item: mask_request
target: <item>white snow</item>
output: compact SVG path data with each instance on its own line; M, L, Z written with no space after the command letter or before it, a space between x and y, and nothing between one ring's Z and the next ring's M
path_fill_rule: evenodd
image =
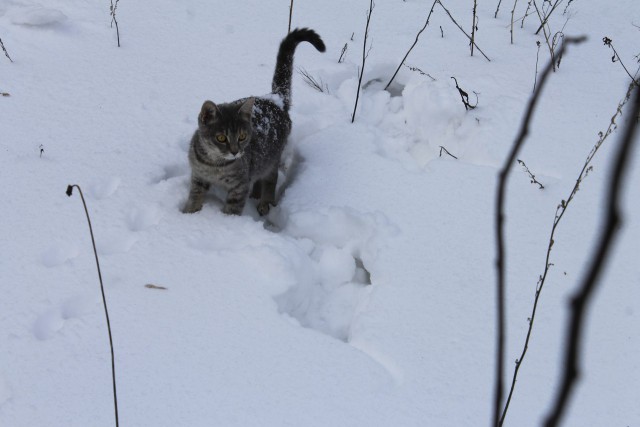
M124 426L470 426L490 424L493 397L495 329L494 204L498 170L511 146L533 86L539 40L539 71L549 57L534 14L514 27L514 45L509 44L510 3L493 19L496 2L478 4L478 44L492 60L469 55L468 42L439 6L406 63L429 75L403 67L388 91L383 89L425 21L432 0L378 1L371 20L371 41L355 123L351 123L368 1L294 3L292 26L314 28L328 47L323 55L306 43L298 46L294 63L325 84L325 93L316 92L294 72L291 111L293 128L280 177L280 201L265 219L259 217L251 200L240 217L224 216L219 193L210 194L201 213L181 214L189 186L188 146L202 101L227 102L269 91L279 43L286 32L290 1L197 1L118 2L117 14L122 46L117 48L115 27L110 27L109 2L0 0L0 37L14 62L0 55L0 107L0 174L4 197L0 211L0 426L114 426L108 338L91 240L79 194L65 195L68 183L82 186L92 221L109 310L115 349L120 424ZM507 193L507 382L520 355L556 207L569 194L587 156L626 92L629 78L601 39L609 36L626 67L635 72L640 46L640 4L635 0L604 2L581 0L561 5L549 21L553 30L590 37L586 43L571 48L547 84L520 157L546 188L540 191L515 163ZM582 361L584 370L563 425L570 426L634 426L640 424L640 267L640 150L635 149L624 195L624 226L589 313ZM598 233L610 164L619 132L608 138L556 232L550 271L505 426L535 426L541 423L558 386L569 297L580 283ZM471 22L471 3L443 1L464 28ZM469 95L478 108L466 112L451 76ZM516 17L523 17L527 2L517 2ZM337 61L345 42L348 47L343 64Z

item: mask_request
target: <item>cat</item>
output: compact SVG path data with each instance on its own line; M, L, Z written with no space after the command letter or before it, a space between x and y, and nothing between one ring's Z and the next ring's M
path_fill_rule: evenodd
M318 34L309 28L292 30L281 42L272 83L272 93L263 97L250 97L227 103L216 104L208 100L204 102L198 117L198 128L192 137L188 156L191 169L191 179L188 199L181 212L193 213L202 209L205 195L212 184L227 191L223 214L241 215L251 188L251 197L258 198L257 210L260 215L266 215L275 203L275 195L280 159L291 129L291 122L288 112L291 101L291 83L294 51L299 43L307 41L322 53L326 50L324 43Z

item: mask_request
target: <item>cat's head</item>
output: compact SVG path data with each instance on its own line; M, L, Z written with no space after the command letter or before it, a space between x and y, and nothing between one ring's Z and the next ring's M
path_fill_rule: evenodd
M252 134L251 116L255 98L251 97L242 102L216 105L211 101L205 101L201 109L198 119L198 123L199 133L201 141L211 148L219 152L221 156L227 159L232 159L241 157L249 145Z

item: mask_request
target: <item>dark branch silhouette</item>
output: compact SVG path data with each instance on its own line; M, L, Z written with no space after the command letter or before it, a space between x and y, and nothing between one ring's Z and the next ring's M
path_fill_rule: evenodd
M505 260L506 256L504 245L504 207L506 196L506 186L509 174L517 156L529 132L529 125L540 96L549 75L553 69L553 61L550 61L541 74L540 83L529 101L520 129L509 154L499 174L496 202L496 223L495 221L497 255L496 259L497 279L497 329L496 352L496 376L494 389L493 416L493 426L499 426L503 398L504 374L505 321ZM559 50L563 52L567 45L580 43L584 41L586 37L574 38L567 37Z
M640 88L636 87L634 91L632 104L629 117L611 167L611 174L609 180L608 196L602 230L591 259L588 263L588 270L580 286L571 298L570 303L570 317L566 329L564 361L562 380L552 407L545 421L545 427L554 427L559 424L568 406L568 402L576 383L581 374L580 364L584 322L584 317L595 290L598 286L602 271L609 257L611 248L619 232L621 221L620 194L622 193L624 180L627 170L628 161L631 156L635 134L638 126L636 118L640 112Z
M555 215L552 226L545 258L544 270L537 283L532 311L528 321L529 325L522 352L520 356L516 361L509 394L501 418L501 424L503 423L511 400L514 392L518 374L528 350L528 346L531 338L539 301L542 290L544 286L551 266L551 253L554 243L556 230L565 214L568 207L571 203L576 195L583 181L592 169L591 163L599 149L611 133L613 133L617 128L616 120L622 113L623 108L630 98L633 88L633 84L631 84L628 89L625 97L620 101L607 129L604 133L600 132L598 140L588 155L572 190L567 198L562 200L558 206Z

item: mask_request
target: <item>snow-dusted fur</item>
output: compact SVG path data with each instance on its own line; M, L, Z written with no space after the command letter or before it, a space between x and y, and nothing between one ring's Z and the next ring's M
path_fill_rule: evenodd
M223 212L230 214L241 214L253 184L252 196L260 199L257 209L264 216L275 202L275 193L280 159L291 129L291 122L288 112L290 100L293 59L296 46L305 40L322 52L326 49L323 42L315 31L306 28L293 30L281 43L272 84L273 96L261 98L247 98L225 104L217 104L205 100L198 118L198 129L192 137L189 156L192 173L189 197L183 209L186 214L201 211L205 195L212 184L228 191Z

